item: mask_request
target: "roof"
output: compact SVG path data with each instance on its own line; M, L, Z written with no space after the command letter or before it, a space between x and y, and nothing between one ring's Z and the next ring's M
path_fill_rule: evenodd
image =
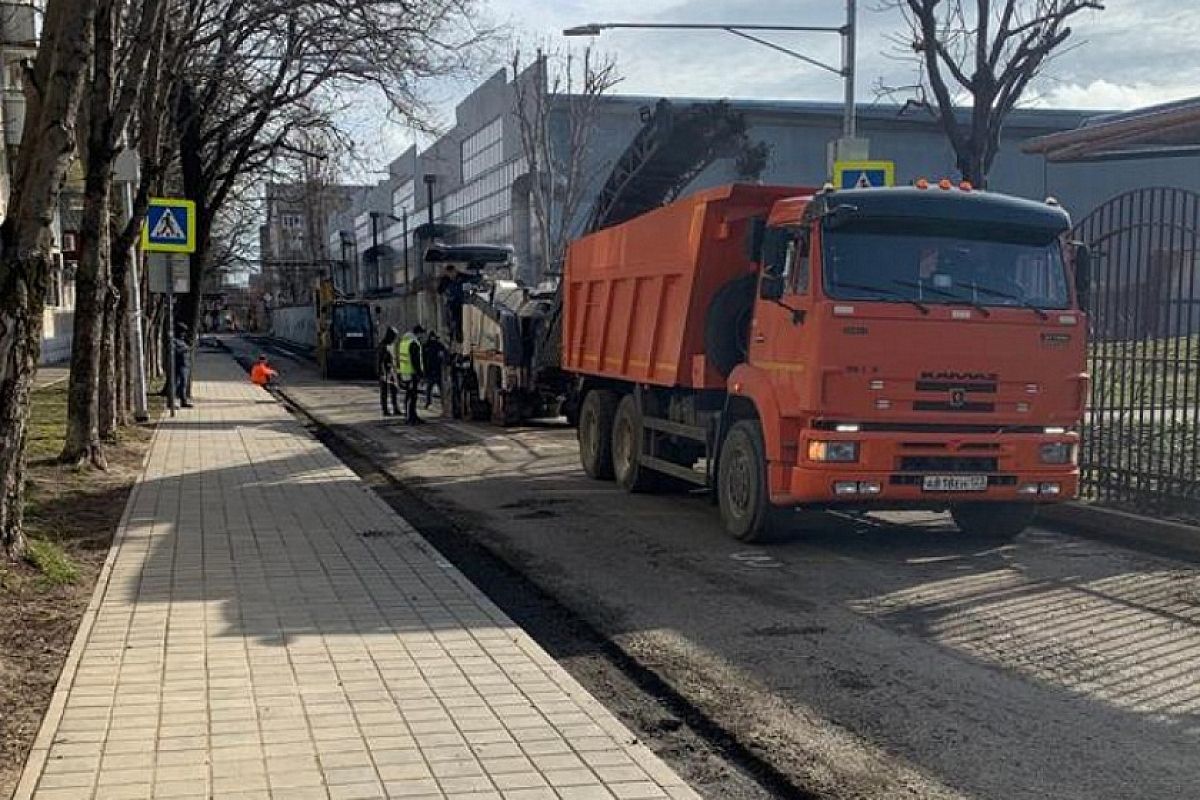
M841 121L844 110L844 103L825 101L800 101L773 99L719 98L631 95L614 94L602 97L607 107L633 106L638 107L652 107L664 97L677 106L712 103L721 100L728 103L734 110L757 115L803 116ZM1017 108L1006 117L1005 129L1028 129L1050 131L1074 129L1096 115L1095 111L1072 109ZM937 124L928 113L920 109L897 104L861 102L855 107L858 121L894 122L933 127ZM972 110L968 107L961 107L955 110L964 123L968 121Z
M831 209L843 204L854 208L854 212L848 219L953 221L956 227L972 227L1001 231L1036 231L1050 238L1071 228L1069 215L1059 206L1011 196L981 191L943 190L938 188L892 187L837 191L817 196Z
M1069 162L1200 155L1200 96L1187 99L1125 112L1092 116L1076 129L1038 137L1024 143L1023 152L1043 155L1051 162Z

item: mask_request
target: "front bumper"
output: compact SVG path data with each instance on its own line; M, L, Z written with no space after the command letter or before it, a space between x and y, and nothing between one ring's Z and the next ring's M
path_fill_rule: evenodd
M796 459L770 465L771 500L774 505L847 505L879 507L942 507L961 502L998 502L1053 503L1076 498L1079 488L1079 467L1075 464L1043 464L1040 459L1041 444L1061 442L1078 446L1078 434L912 434L900 432L846 434L811 430L803 432L795 449L789 451ZM855 463L824 463L807 460L809 441L858 441L860 458ZM987 484L984 490L956 491L929 490L924 483L927 476L986 476ZM839 483L864 482L878 487L878 493L840 494L835 488ZM1057 484L1057 493L1026 494L1021 488L1036 484Z

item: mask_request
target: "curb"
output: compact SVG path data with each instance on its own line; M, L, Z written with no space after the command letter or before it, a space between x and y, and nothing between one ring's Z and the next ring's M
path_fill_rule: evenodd
M1044 507L1039 510L1038 520L1074 534L1123 546L1142 549L1175 557L1181 556L1190 560L1200 560L1200 527L1148 517L1080 502Z

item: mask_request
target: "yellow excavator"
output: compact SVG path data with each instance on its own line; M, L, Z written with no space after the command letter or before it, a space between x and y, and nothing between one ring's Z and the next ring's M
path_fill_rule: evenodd
M376 337L369 303L363 300L346 299L335 287L330 278L318 278L314 296L316 324L316 356L321 376L326 379L345 378L374 379L376 372Z

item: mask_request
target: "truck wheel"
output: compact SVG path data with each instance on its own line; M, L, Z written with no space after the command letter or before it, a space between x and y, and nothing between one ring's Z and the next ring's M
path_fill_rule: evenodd
M720 451L717 481L718 504L726 530L737 539L748 542L763 542L773 539L783 526L784 511L770 505L767 483L765 448L760 424L753 420L741 420L732 426Z
M610 390L599 389L588 392L580 409L577 432L582 466L589 477L599 480L609 480L613 478L612 431L618 400L617 394Z
M1036 513L1036 507L1032 504L1010 503L966 503L951 507L951 514L960 531L967 535L975 538L999 541L1007 541L1013 539L1033 523Z
M612 453L614 476L619 486L630 492L640 492L652 490L656 485L657 474L640 465L643 440L643 432L641 416L636 399L633 394L627 394L621 400L617 408L612 431Z
M708 311L704 333L705 355L708 362L723 376L727 376L736 365L746 360L749 341L749 330L757 279L757 275L751 274L728 282L714 296Z

